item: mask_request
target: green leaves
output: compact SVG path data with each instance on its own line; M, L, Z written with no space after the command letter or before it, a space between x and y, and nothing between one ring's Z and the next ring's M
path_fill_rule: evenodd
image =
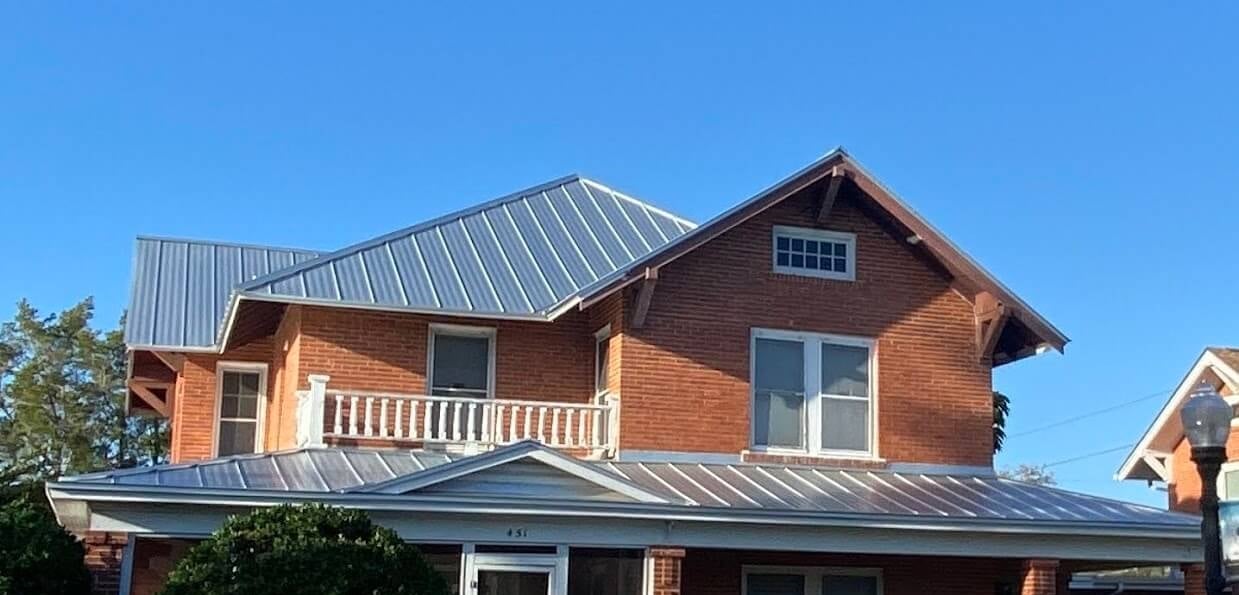
M298 593L304 595L362 595L385 594L447 595L448 590L444 580L421 557L414 546L404 543L392 530L374 525L364 512L314 504L263 509L243 516L232 517L210 538L193 547L172 571L162 595L255 595L271 593Z
M997 391L992 391L993 417L993 453L996 454L1002 449L1006 436L1005 431L1005 425L1010 412L1010 403L1009 398L1004 394Z
M16 498L7 502L0 502L0 595L60 595L85 594L90 592L90 576L84 564L85 549L74 537L58 525L48 510L39 507L23 498Z
M166 453L166 424L161 420L127 419L124 413L126 353L120 330L103 333L91 327L94 304L89 298L58 314L42 315L25 300L19 302L14 318L0 326L0 475L14 475L11 479L32 480L161 461Z

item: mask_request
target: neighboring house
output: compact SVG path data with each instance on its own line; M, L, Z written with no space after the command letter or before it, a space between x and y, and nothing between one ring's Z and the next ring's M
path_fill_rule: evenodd
M700 226L582 177L561 179L330 253L152 238L139 239L126 337L132 354L131 410L172 419L172 465L64 478L47 486L61 523L86 536L99 593L150 593L189 544L216 529L228 514L286 502L322 502L361 509L421 547L462 595L752 595L1049 594L1065 592L1070 573L1142 564L1193 565L1201 558L1196 517L995 477L992 462L991 369L1067 343L1065 336L875 180L840 149Z

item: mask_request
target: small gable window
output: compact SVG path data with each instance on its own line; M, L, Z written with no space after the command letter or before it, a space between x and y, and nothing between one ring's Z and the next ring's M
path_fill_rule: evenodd
M775 226L773 232L773 271L780 273L852 281L855 277L855 234L797 227Z

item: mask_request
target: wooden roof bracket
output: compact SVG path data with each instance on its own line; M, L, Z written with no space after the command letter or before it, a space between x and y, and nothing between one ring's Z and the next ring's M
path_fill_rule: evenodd
M165 394L170 395L172 390L171 384L167 383L156 383L146 382L130 379L127 383L129 389L133 394L137 396L152 409L165 418L169 417L168 403L153 393L151 389L157 388L161 388L165 390Z
M829 181L821 193L816 219L817 225L823 225L828 217L838 196L845 174L845 170L838 165L832 167Z
M656 267L647 267L645 270L642 283L636 297L634 309L631 321L632 328L643 328L645 324L655 286L658 278L659 269Z
M981 292L976 295L974 303L974 308L976 331L976 340L978 351L978 358L982 361L992 358L993 352L997 345L998 340L1010 314L1009 308L988 292Z

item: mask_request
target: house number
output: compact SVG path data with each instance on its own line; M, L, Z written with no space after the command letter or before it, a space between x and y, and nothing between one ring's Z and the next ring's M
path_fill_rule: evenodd
M526 538L528 535L527 529L524 527L510 527L507 531L507 536L511 538Z

